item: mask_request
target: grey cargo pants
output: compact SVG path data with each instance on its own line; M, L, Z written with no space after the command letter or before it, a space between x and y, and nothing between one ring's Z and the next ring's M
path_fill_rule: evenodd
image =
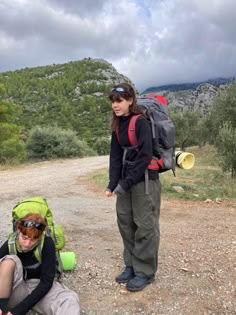
M54 282L53 286L45 296L34 306L33 306L32 310L36 311L41 314L52 315L57 315L68 314L79 315L80 313L79 297L75 292L69 289L58 282ZM39 282L39 279L32 279L24 281L23 278L23 270L21 262L19 258L15 255L7 255L0 260L0 262L5 259L11 259L16 262L16 266L15 270L14 275L13 287L9 302L9 306L13 307L19 303L24 299L35 289Z
M141 182L131 187L129 191L121 195L117 195L116 207L117 213L117 221L120 233L122 237L124 246L124 262L126 266L132 266L136 275L149 277L154 275L157 270L158 262L158 253L160 238L159 217L160 219L160 198L161 188L159 179L155 180L149 180L148 184L149 186L149 194L145 194L145 182Z

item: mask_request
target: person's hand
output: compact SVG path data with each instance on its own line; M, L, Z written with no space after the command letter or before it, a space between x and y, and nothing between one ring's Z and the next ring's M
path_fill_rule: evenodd
M4 313L7 315L14 315L10 312L6 312L8 313ZM4 314L0 308L0 315L4 315Z
M106 190L105 193L106 196L109 197L113 196L113 194L110 190ZM0 315L1 315L1 314L0 313Z

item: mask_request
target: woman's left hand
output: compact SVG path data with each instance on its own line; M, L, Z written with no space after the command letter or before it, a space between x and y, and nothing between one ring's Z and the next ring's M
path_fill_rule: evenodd
M108 197L110 197L114 195L112 192L107 190L106 192L105 190L105 195Z

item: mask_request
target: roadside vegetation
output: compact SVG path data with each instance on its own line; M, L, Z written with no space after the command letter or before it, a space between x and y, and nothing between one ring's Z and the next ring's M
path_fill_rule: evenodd
M111 107L106 96L111 86L103 72L109 73L112 69L108 63L86 60L60 65L24 69L13 72L0 73L0 165L10 165L62 158L70 158L109 154L110 134L109 123ZM231 196L230 187L235 187L229 178L236 180L236 83L232 82L217 98L208 113L193 112L185 108L181 111L174 108L169 108L171 118L176 126L176 146L185 151L189 147L195 146L201 148L196 152L197 158L196 168L189 172L177 170L176 184L182 185L186 195L200 195L195 198L205 198L213 190L216 197L220 197L224 194ZM216 170L213 163L208 157L210 147L216 154L214 161L218 162ZM211 175L201 168L207 162L211 168ZM165 174L162 178L163 182L173 181L171 175ZM169 184L163 186L166 193L173 194ZM204 177L213 182L205 189ZM195 183L190 184L190 179L194 173ZM222 186L219 190L214 184L218 182Z
M230 199L235 200L235 208L236 206L236 181L232 178L230 173L223 173L219 165L219 160L217 150L212 146L207 145L201 148L197 147L192 147L186 148L186 151L194 154L195 158L195 163L193 168L189 170L186 170L176 167L176 177L174 177L171 171L169 171L160 175L162 186L162 194L163 198L167 198L187 200L209 201L215 201L220 203L223 199ZM92 181L100 191L105 190L108 180L108 170L106 169L90 175ZM181 186L180 192L175 191Z

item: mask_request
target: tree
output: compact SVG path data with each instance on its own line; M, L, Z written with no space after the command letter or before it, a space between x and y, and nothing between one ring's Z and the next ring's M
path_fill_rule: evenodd
M216 141L216 145L218 153L220 160L220 166L221 164L223 170L226 171L230 171L231 173L231 178L236 177L236 128L233 128L231 124L229 122L225 122L221 128L220 128L218 136Z
M17 112L17 107L10 101L4 100L1 96L4 96L5 90L3 85L0 85L0 159L0 163L5 163L11 161L20 161L25 158L25 154L24 143L20 139L20 127L14 123L15 119L15 112Z
M200 143L198 140L198 125L200 121L200 114L196 112L186 111L182 112L170 112L170 116L174 123L176 130L176 143L179 148L184 151L187 146L191 145L195 145Z
M234 82L227 90L218 97L210 114L212 125L213 126L212 131L214 134L214 143L217 149L218 154L220 158L223 171L230 171L232 177L236 177L236 83Z

